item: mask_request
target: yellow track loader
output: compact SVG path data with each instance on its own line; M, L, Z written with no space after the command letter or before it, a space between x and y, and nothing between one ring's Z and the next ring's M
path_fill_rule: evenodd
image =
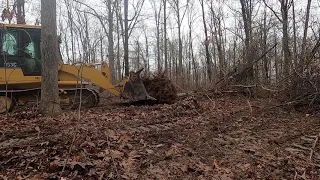
M16 104L20 105L31 101L35 102L40 101L41 83L41 38L41 26L24 25L2 24L0 26L0 104L0 114L13 109ZM134 101L147 100L154 100L154 98L149 96L140 78L140 74L142 69L136 72L131 72L129 77L124 78L118 85L114 86L111 82L111 73L107 64L103 62L96 64L73 64L75 65L65 64L60 60L58 70L58 81L60 100L62 106L70 107L77 107L81 100L82 106L87 107L95 107L99 102L99 92L106 91L118 96L123 96Z

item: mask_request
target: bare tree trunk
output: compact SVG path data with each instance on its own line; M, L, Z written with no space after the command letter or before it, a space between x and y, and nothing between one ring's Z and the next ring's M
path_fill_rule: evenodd
M289 3L289 0L279 0L280 3L281 15L282 18L279 17L278 13L277 13L267 4L265 0L263 0L264 4L271 10L276 17L282 24L282 31L283 35L282 40L282 45L284 61L283 62L283 73L284 77L288 77L290 73L291 63L292 63L291 58L291 56L289 44L289 37L288 28L289 22L288 13L289 9L291 6L291 0Z
M279 62L277 54L277 47L275 47L274 50L274 55L275 67L275 71L276 75L275 73L276 79L277 81L279 78L279 65L278 60ZM274 42L276 45L277 41L277 35L275 31L274 31L273 35L274 33Z
M122 27L121 23L119 23L119 22L121 18L119 17L121 13L120 12L120 8L119 1L116 1L117 11L117 13L116 13L118 17L117 18L117 27L116 25L117 29L117 68L118 80L122 79L121 74L121 70L120 53L120 39L122 31L121 32L120 26Z
M212 80L212 66L211 57L209 51L209 42L207 28L206 24L204 8L204 4L203 0L201 0L200 3L201 3L202 15L203 24L205 33L205 52L206 56L207 72L209 80L210 84Z
M178 82L179 80L180 86L183 82L183 53L182 36L182 32L181 30L182 26L182 22L186 13L189 2L190 1L187 1L185 7L184 5L185 10L181 13L181 9L184 7L180 6L180 4L181 1L177 0L172 0L172 6L176 14L176 20L178 27L178 48L179 46L178 53L178 63L176 67L177 67L177 75L176 75ZM171 2L170 0L169 2Z
M70 25L71 41L71 49L72 63L75 63L75 59L74 54L75 54L74 45L75 47L74 38L74 31L73 24L72 11L70 7L69 6L69 4L66 6L69 7L70 9L68 9L68 20Z
M267 50L267 23L266 25L267 19L267 15L265 10L264 15L263 21L262 36L262 46L263 52L266 52ZM263 74L265 84L266 83L269 81L269 71L268 66L269 62L267 56L264 56L263 61L263 65L264 69Z
M247 81L248 81L252 80L254 76L253 67L253 59L252 40L252 9L253 9L251 0L245 1L247 0L240 0L241 6L242 15L245 33L245 58L244 58L247 65L248 66L249 66L246 76L247 76Z
M215 40L217 48L218 53L219 65L219 78L223 78L224 76L224 71L226 70L225 63L225 58L223 50L223 45L222 47L223 41L222 43L221 26L221 22L220 17L214 17L214 24L215 33L214 31Z
M179 46L178 55L178 61L179 65L178 63L177 74L179 76L177 76L180 82L181 83L183 75L183 70L182 57L183 59L182 55L183 57L182 51L183 53L182 49L182 45L181 30L181 24L180 20L179 20L178 25L178 39L179 43L178 41ZM178 12L178 20L179 18L180 19L180 15Z
M83 44L85 45L85 50L84 54L85 58L85 62L88 63L91 61L90 54L90 44L89 29L89 24L88 24L89 22L88 17L86 13L84 13L84 20L85 28L84 26L85 30L85 35Z
M292 21L293 29L293 55L294 67L296 68L298 64L297 57L297 42L296 27L296 23L295 8L295 3L296 2L292 1L292 9L293 23Z
M124 22L125 26L124 31L125 35L124 42L124 57L125 71L125 75L128 76L129 76L129 58L128 41L128 37L129 39L128 33L129 29L128 28L128 0L124 0Z
M17 21L17 24L26 24L25 19L25 0L16 0L17 8L17 13L16 17Z
M145 32L145 36L146 50L145 48L146 54L147 62L145 66L147 73L151 72L150 71L150 67L149 56L149 50L148 37L146 31Z
M306 60L306 47L307 35L308 27L310 12L311 0L308 0L306 12L305 22L304 27L304 31L302 44L301 55L302 59L301 62L302 68L305 64Z
M288 5L288 0L282 0L281 5L281 9L283 25L282 27L283 31L283 37L282 41L283 45L284 61L284 77L288 77L290 73L291 59L289 44L288 24L289 21L288 16L288 9L289 3Z
M70 59L69 48L69 44L67 40L67 36L68 35L64 34L64 42L66 50L67 60L68 63L70 63Z
M194 69L193 74L193 78L194 76L193 83L195 80L195 85L197 88L199 84L198 83L198 78L197 74L198 74L196 63L193 50L192 34L192 30L190 24L189 27L189 38L190 40L189 45L190 61L192 61L193 71ZM189 69L190 72L189 73L191 74L191 69ZM191 68L191 64L190 67Z
M164 54L165 58L164 56L165 60L164 58L165 64L165 71L169 70L168 69L168 59L167 44L167 21L166 8L167 0L163 0L164 10L163 14L164 20L163 24L164 22Z
M57 32L56 25L56 0L41 0L41 17L42 29L41 33L42 45L42 52L41 50L42 58L42 73L41 96L41 109L43 114L49 116L55 116L61 113L61 109L58 91L58 62L59 62L57 54L58 50Z
M161 6L160 4L160 8L158 8L155 1L154 2L152 5L153 5L155 21L156 25L156 45L157 57L156 55L157 63L156 61L157 65L157 70L160 72L162 69L161 61L160 44L160 20Z
M104 37L100 36L100 59L102 63L104 61L103 48L103 38Z
M113 1L109 0L108 2L107 0L108 14L108 31L108 54L109 66L111 73L111 80L114 84L115 80L115 76L114 59L114 48L113 29L114 25L113 20L113 13L114 15L112 4Z

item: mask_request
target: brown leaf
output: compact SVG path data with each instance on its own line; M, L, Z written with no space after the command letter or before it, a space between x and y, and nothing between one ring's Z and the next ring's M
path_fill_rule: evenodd
M96 147L96 145L92 142L88 142L88 145L92 147Z
M103 163L103 161L101 160L94 160L92 161L93 165L97 166L101 166Z
M122 177L122 178L130 180L133 179L137 179L139 175L136 173L129 172L131 173L127 172L125 172L125 174L120 176Z
M134 159L132 158L128 158L127 160L123 160L120 164L120 166L122 166L123 167L125 172L130 172L134 166Z
M86 156L84 152L80 152L71 158L73 159L71 160L76 161L82 161Z
M248 164L244 164L243 166L245 170L249 169L251 165L252 164L246 163Z
M6 176L0 175L0 179L1 178L4 180L8 180L8 177Z
M20 176L19 176L15 179L18 180L24 180L24 178Z
M64 166L64 162L62 161L56 160L52 162L51 162L49 166L50 171L56 171L60 169L60 167L63 167Z
M111 150L110 152L110 156L115 159L118 158L119 158L119 159L123 157L124 153L117 150Z
M199 169L205 172L207 172L211 170L211 167L201 162L200 161L197 165Z
M164 171L158 166L152 166L147 170L150 172L155 175L157 174L162 175L164 174Z
M188 172L188 165L185 165L185 164L180 168L184 173Z
M154 154L154 151L150 149L146 149L146 152L149 154Z
M107 132L108 137L112 139L112 140L116 140L115 141L119 139L119 137L114 130L109 129Z
M232 179L228 174L224 174L222 175L221 175L220 179L223 180L232 180Z
M134 150L132 151L127 155L132 158L138 158L142 156L140 155L139 155L138 151Z
M165 152L165 155L168 157L170 157L175 154L175 150L172 148Z
M130 177L126 175L121 175L121 178L128 180L130 179Z
M37 180L44 179L38 174L34 176L29 180Z
M160 144L156 145L157 148L159 148L163 146L163 144Z
M44 149L39 152L40 155L44 155L46 152L46 150Z
M213 162L214 168L219 169L221 169L219 167L216 159L214 159Z
M129 135L125 134L121 136L119 140L119 142L123 142L126 143L130 141L131 139L131 137Z
M306 171L304 171L304 173L300 176L303 180L307 180L306 173Z
M82 147L93 147L93 148L97 146L92 142L84 141L86 142L84 142L79 146Z
M36 125L35 130L38 132L40 132L40 128L37 126Z

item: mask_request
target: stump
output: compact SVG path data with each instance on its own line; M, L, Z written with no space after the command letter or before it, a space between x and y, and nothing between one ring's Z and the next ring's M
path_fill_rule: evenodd
M152 75L146 77L142 77L142 80L149 95L155 98L156 98L158 103L167 103L169 104L174 102L177 98L177 91L176 87L172 81L166 76L164 72L159 72Z

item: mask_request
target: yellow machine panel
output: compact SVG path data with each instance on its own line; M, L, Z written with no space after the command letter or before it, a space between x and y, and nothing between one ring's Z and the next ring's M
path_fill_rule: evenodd
M41 30L40 26L24 25L10 25L0 24L0 42L1 46L0 67L0 114L13 108L15 104L31 101L39 101L40 97L41 79L41 35ZM82 102L85 107L94 107L100 102L99 93L94 89L88 87L97 86L100 92L105 90L115 95L128 97L134 100L154 100L154 98L150 97L146 91L140 77L141 70L135 73L132 73L116 86L111 83L111 73L108 65L104 62L100 63L82 64L74 64L76 65L65 64L60 60L58 70L58 82L60 95L62 104L68 104L68 107L75 106L79 103L80 89L82 93Z

